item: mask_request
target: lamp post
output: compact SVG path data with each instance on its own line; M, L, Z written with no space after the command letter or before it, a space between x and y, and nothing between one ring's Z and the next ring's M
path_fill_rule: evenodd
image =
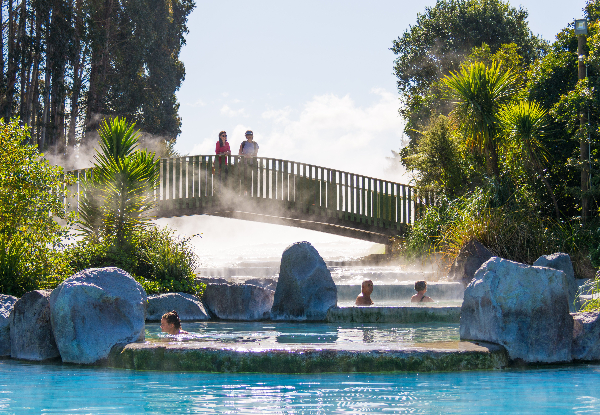
M585 223L589 216L589 199L588 192L590 189L590 144L589 139L582 135L580 141L580 162L582 167L581 172L581 190L582 194L581 201L581 214L582 222ZM575 33L578 37L578 48L577 52L578 58L578 79L582 80L586 78L586 68L584 50L586 42L587 28L587 19L577 19L575 22ZM580 113L580 131L584 131L588 120L586 112L582 110Z

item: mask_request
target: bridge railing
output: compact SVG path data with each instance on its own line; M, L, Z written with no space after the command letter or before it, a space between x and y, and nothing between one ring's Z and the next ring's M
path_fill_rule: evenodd
M157 196L159 209L169 211L200 209L218 205L223 199L225 189L236 197L250 199L267 209L276 207L301 214L338 219L400 230L406 224L411 224L418 216L424 205L431 203L429 195L422 196L416 193L414 187L389 181L304 163L264 157L246 158L239 156L198 155L175 158L161 159L161 178Z
M262 212L283 211L292 212L299 216L319 216L325 219L330 218L401 231L418 218L424 206L433 202L430 195L419 195L412 186L314 165L286 160L262 157L248 158L237 156L198 155L160 159L160 185L155 191L157 206L157 216L174 216L181 214L205 213L209 210L223 206L224 199L248 200ZM94 173L91 168L67 172L75 177L75 183L69 186L69 196L67 201L72 209L77 209L82 180Z

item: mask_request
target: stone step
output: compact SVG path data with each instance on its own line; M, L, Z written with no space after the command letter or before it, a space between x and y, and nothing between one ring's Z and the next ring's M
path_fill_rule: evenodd
M355 307L337 307L329 309L327 315L327 322L334 323L423 323L437 322L459 323L461 307L447 307L425 306L403 307L379 307L375 306L361 307L353 306Z

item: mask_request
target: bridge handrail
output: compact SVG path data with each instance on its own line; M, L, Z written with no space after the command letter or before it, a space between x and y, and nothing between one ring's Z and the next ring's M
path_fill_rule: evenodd
M424 205L432 203L432 194L421 194L413 186L387 180L311 164L269 157L252 157L236 155L219 155L211 154L165 158L161 158L159 163L160 173L159 185L155 192L158 210L166 215L176 215L180 212L204 212L220 203L221 174L227 183L226 187L242 200L252 199L257 204L277 205L297 215L324 217L349 223L353 226L372 226L396 230L400 233L418 217ZM80 192L79 181L89 175L93 168L68 171L78 180L71 186L76 193ZM219 173L219 160L225 157L228 173ZM76 194L70 200L75 207L79 201Z

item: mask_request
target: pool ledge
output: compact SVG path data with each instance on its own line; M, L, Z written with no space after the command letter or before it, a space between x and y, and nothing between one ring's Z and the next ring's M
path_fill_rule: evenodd
M328 310L326 320L331 323L347 322L360 323L422 323L435 322L460 323L460 317L461 307L443 306L408 306L398 307L354 306L352 307L335 307Z
M140 370L214 372L227 373L338 373L415 372L481 370L499 369L508 366L508 355L503 347L492 344L453 341L447 342L422 344L400 349L384 349L368 348L344 349L332 347L307 347L300 345L293 345L289 347L259 348L243 345L233 348L223 348L209 343L191 342L157 342L135 343L113 348L107 362L109 367Z

